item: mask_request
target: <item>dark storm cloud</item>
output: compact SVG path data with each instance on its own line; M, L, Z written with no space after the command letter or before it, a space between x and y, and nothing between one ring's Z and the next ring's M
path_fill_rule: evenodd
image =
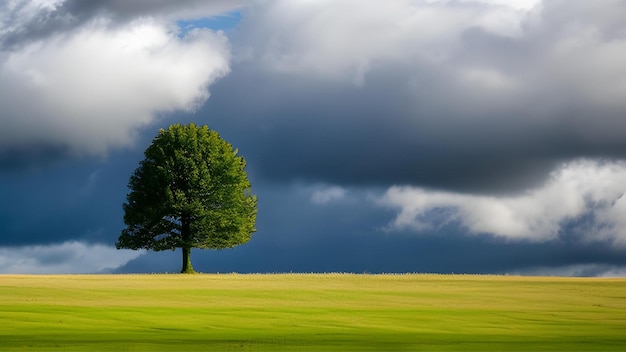
M432 187L462 190L503 192L522 189L541 183L557 162L581 156L622 157L626 148L626 142L614 132L613 138L587 140L565 122L528 121L530 115L518 110L506 112L502 119L477 115L458 117L462 112L453 111L456 97L448 97L449 108L443 104L436 106L426 99L418 100L407 93L402 84L401 74L370 75L371 82L359 88L347 85L325 86L315 82L295 83L284 77L254 76L235 66L232 74L217 86L213 92L216 99L208 103L206 110L211 116L208 121L219 126L232 124L233 134L243 134L242 142L251 146L250 153L260 161L256 167L266 178L281 182L297 179L318 182L360 185L418 184ZM573 121L580 112L571 111L567 118ZM249 101L246 105L237 104L237 100ZM261 88L248 82L262 82ZM605 118L616 119L617 114Z
M517 241L553 241L561 231L581 231L581 227L566 227L569 219L598 215L583 240L561 239L566 242L599 242L609 246L623 247L626 234L620 230L624 171L626 91L622 88L626 70L621 62L626 59L625 13L621 2L547 1L529 10L489 5L486 1L446 2L394 2L382 7L372 1L361 1L358 7L349 2L296 3L285 1L254 4L245 11L242 23L232 38L235 56L232 74L220 83L206 109L210 124L241 137L255 163L251 167L263 180L284 183L296 180L356 187L390 187L380 201L399 212L390 225L393 230L432 228L432 209L443 208L470 233L493 235Z
M22 169L31 166L38 165L39 167L47 165L67 155L68 151L67 149L59 146L32 145L24 148L13 148L5 150L0 150L0 172L4 172L17 169Z
M123 214L121 205L124 200L126 183L131 172L136 166L138 155L113 154L117 159L114 165L104 160L73 162L57 160L53 163L44 164L39 163L0 172L0 213L3 219L0 223L0 246L14 246L56 244L74 240L87 242L113 244L120 229Z
M477 25L471 21L461 22L445 35L456 38L435 48L444 59L431 60L420 52L420 45L427 51L430 46L419 41L397 40L398 47L373 39L364 49L350 42L341 43L347 47L356 46L366 57L352 57L350 52L311 52L311 47L327 45L300 29L288 30L287 21L268 23L252 9L235 39L234 44L244 58L233 69L233 73L214 90L215 100L208 105L226 119L237 115L238 133L246 134L255 148L252 152L261 160L260 171L268 178L278 180L300 179L333 183L366 185L411 184L465 191L514 192L542 183L558 163L580 157L622 158L626 153L624 102L619 83L610 81L597 88L592 81L608 74L624 75L622 67L601 67L602 60L611 60L603 51L615 37L616 21L606 35L612 38L585 40L585 31L602 19L578 13L585 24L580 30L574 29L570 37L562 33L581 19L565 17L555 24L552 19L559 16L562 7L580 7L585 5L547 1L546 6L521 17L520 34L510 35ZM321 34L334 30L340 37L360 42L358 29L349 26L360 19L339 17L327 19ZM312 6L307 14L295 12L303 22L296 28L304 28L324 16L322 9ZM563 52L583 50L597 51L597 55L562 57ZM257 10L275 20L282 6L269 6L272 10ZM441 5L406 5L408 9L441 9ZM369 68L357 73L359 60L369 61ZM393 38L395 27L379 29ZM569 41L582 41L579 48L570 48ZM603 90L607 94L585 95L595 89ZM578 78L568 75L574 68L581 71ZM420 31L424 25L416 23L412 31ZM473 14L478 17L484 15L481 8ZM619 6L606 3L595 8ZM381 53L367 46L379 45Z
M96 0L90 1L72 0L68 0L63 3L62 9L80 18L89 18L104 14L111 16L117 20L127 20L142 16L171 17L175 17L185 19L191 19L222 14L240 8L246 2L242 0L214 0L210 1L202 0L185 0L181 1L155 0L126 1L124 0Z

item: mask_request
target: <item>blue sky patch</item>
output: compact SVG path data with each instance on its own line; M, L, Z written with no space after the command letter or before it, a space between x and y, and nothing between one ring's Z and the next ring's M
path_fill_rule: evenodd
M241 12L237 11L213 17L190 20L181 20L176 22L181 31L180 35L183 36L191 30L198 28L207 28L213 30L220 30L227 31L232 29L238 25L242 18Z

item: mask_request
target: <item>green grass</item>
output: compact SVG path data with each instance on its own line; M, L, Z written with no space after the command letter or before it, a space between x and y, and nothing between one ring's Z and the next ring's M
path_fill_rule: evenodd
M405 351L487 350L524 351L626 351L626 279L602 279L443 275L354 275L348 274L204 275L0 275L0 351L75 351L88 350L111 351L173 351L208 350L265 351L288 350L301 351L364 350Z

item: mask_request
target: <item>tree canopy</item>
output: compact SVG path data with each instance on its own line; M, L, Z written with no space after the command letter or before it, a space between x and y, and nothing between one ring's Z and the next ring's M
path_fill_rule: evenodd
M248 242L256 229L257 198L251 192L251 186L245 170L246 162L230 144L221 138L217 132L203 126L175 124L166 129L161 129L145 152L145 158L129 179L127 200L123 205L125 227L116 244L116 248L147 249L156 251L182 249L183 260L181 273L194 273L190 258L191 248L214 249L230 248Z

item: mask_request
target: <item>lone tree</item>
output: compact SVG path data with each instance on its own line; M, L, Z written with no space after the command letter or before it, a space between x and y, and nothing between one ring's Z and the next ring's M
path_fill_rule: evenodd
M190 256L192 248L213 249L231 248L249 241L255 229L257 206L256 196L252 195L245 168L246 162L230 144L220 138L219 134L205 126L201 127L191 124L187 126L176 124L165 130L161 129L145 152L145 158L130 178L127 202L123 204L125 227L116 244L116 248L147 249L156 251L182 249L182 273L194 273Z

